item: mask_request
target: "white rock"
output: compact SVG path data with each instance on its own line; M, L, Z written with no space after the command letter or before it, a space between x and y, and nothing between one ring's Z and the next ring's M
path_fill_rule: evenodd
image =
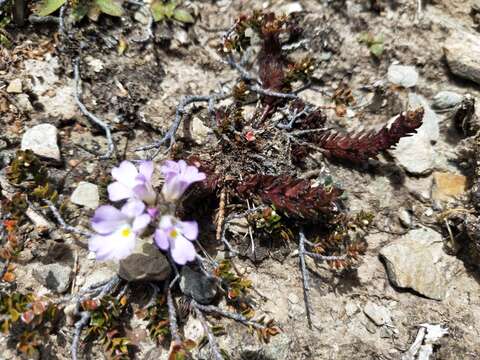
M55 159L60 161L60 152L59 148L57 144L57 131L56 127L50 124L41 124L33 127L27 130L24 134L22 138L21 145L22 150L30 149L36 154L43 157Z
M77 113L77 106L74 95L75 83L73 79L66 80L65 85L59 86L59 78L55 73L60 67L57 57L53 57L46 55L45 60L37 60L29 59L24 62L25 70L31 80L31 86L32 91L38 98L38 102L43 105L45 111L45 115L67 119L73 118Z
M390 312L386 307L378 305L370 301L365 305L363 310L366 316L367 315L377 326L381 326L387 324L391 324L392 320Z
M418 74L414 66L408 66L396 64L391 64L388 70L387 77L390 82L403 87L408 88L416 86L418 79Z
M434 142L438 141L439 137L439 118L437 114L432 110L427 100L422 96L415 93L409 93L409 104L411 108L416 109L423 106L424 112L423 122L421 127L417 129L417 134L423 134L430 139L430 141Z
M95 58L91 56L86 56L85 59L86 62L93 71L98 73L104 69L104 63L99 59Z
M402 138L394 149L390 151L392 155L396 160L398 164L402 166L408 172L415 175L424 175L430 173L433 169L435 162L435 153L430 140L425 134L419 133L421 134L415 134L409 137Z
M199 144L203 144L206 143L208 136L212 131L209 127L205 126L203 122L198 117L194 117L191 122L190 129L191 135L194 141Z
M9 84L6 90L8 94L9 93L14 93L18 94L22 93L22 83L21 79L13 79Z
M302 12L303 10L303 8L300 2L293 2L283 6L280 8L280 12L284 13L287 15L298 12Z
M439 110L451 108L455 106L460 103L463 99L462 95L452 91L441 91L435 95L432 101L432 107Z
M443 300L446 296L448 285L452 275L456 270L457 260L453 257L445 254L443 247L442 235L432 229L426 228L422 228L411 231L380 250L380 256L384 259L388 276L392 284L400 288L409 288L429 298L439 300Z
M94 184L82 181L78 185L74 191L71 196L71 202L78 205L84 206L91 209L96 209L99 205L99 195L98 186Z
M15 104L18 109L23 112L26 113L33 111L33 107L31 103L27 94L20 94L15 97Z

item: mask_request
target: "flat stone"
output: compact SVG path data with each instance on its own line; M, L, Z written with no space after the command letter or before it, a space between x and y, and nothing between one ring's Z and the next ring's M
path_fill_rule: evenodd
M453 200L466 194L467 188L467 179L465 176L457 174L445 172L434 172L433 175L432 189L432 193L431 197L433 200L444 201Z
M184 266L181 271L180 286L181 289L184 294L191 297L199 303L204 304L210 304L216 296L217 292L216 284L214 279L208 277L201 273L194 271L188 266Z
M37 155L48 158L51 158L56 160L60 160L60 150L57 144L57 131L56 127L50 124L41 124L33 127L27 130L24 134L22 138L21 145L22 150L30 149Z
M454 34L444 43L444 53L449 67L453 74L480 84L480 46L477 37L463 32L460 34Z
M21 79L13 79L9 84L6 89L7 93L11 93L18 94L22 93L23 89L22 88L22 83Z
M366 316L376 324L374 325L381 326L387 324L391 324L392 320L390 312L386 307L378 305L370 301L365 306L363 310Z
M457 93L452 91L441 91L435 95L432 101L432 107L436 109L441 110L452 108L458 104L463 100L463 95Z
M36 266L33 270L33 275L35 279L48 288L55 291L59 293L63 293L67 291L70 284L71 279L73 271L69 266L63 264L57 263L52 263L52 264Z
M133 253L119 263L118 275L122 278L128 281L162 281L168 278L171 272L171 267L165 255L153 244L151 239L138 239Z
M117 274L113 266L109 263L97 263L98 267L90 273L86 275L85 279L82 286L82 289L85 289L93 285L110 279Z
M98 186L94 184L82 181L78 185L72 194L70 199L72 203L79 205L84 206L91 209L96 209L99 205L99 195Z
M409 288L429 298L437 300L442 300L445 298L450 276L449 274L453 273L454 258L445 254L443 250L443 244L442 235L435 231L428 228L419 228L411 231L380 250L380 257L384 260L388 276L393 285L400 288Z
M415 134L411 136L402 138L393 150L390 151L390 152L398 164L402 166L406 171L414 175L426 175L432 171L435 163L435 153L429 137L422 133L418 134Z
M409 93L409 104L411 108L416 109L423 106L424 112L423 123L417 130L417 134L422 134L426 137L433 142L437 142L439 138L440 131L439 130L439 118L437 114L433 111L428 102L424 97L415 93Z
M410 212L404 208L400 208L398 211L398 217L401 224L406 228L410 228L412 224L412 220Z
M391 64L388 70L387 77L390 82L403 87L408 88L416 86L419 77L417 72L414 66L408 66L396 64Z

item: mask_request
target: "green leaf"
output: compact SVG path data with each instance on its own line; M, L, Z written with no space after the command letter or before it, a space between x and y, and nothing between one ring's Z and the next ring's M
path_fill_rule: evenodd
M371 45L369 49L372 55L373 55L378 58L383 54L384 48L383 44L381 43L375 43Z
M73 7L71 16L74 22L78 22L82 20L88 13L89 9L89 3L85 1L80 1Z
M165 17L165 6L161 0L157 1L156 1L151 5L151 9L154 20L156 22L163 20Z
M175 1L171 1L164 5L165 11L165 16L170 19L173 16L175 8L177 7L177 3Z
M123 9L120 3L115 0L95 0L95 2L98 6L100 8L101 12L111 16L114 16L119 17L123 15Z
M194 21L195 21L193 17L187 10L181 9L175 9L173 15L173 17L174 19L183 23L194 23Z
M66 0L44 0L40 5L36 13L39 16L46 16L51 14L61 7L64 3L65 4Z

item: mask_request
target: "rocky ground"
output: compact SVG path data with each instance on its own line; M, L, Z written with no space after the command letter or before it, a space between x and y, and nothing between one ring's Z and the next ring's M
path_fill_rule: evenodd
M160 138L170 127L180 98L187 95L204 95L231 87L239 76L217 52L223 36L238 15L256 7L293 14L304 29L306 44L303 51L312 54L316 63L311 86L299 96L315 106L328 106L329 123L346 130L379 127L406 109L424 107L424 123L415 135L402 139L396 148L363 166L347 166L314 156L303 171L308 172L322 167L346 193L345 206L353 213L364 211L376 215L365 238L368 248L354 268L336 272L325 264L307 260L310 276L310 298L313 328L309 328L306 317L298 252L294 243L283 256L269 256L257 263L243 257L234 261L239 272L253 283L256 312L275 320L281 332L264 345L246 327L227 319L216 319L216 323L225 325L225 334L217 338L220 347L228 351L232 359L480 359L480 291L478 263L463 257L450 232L450 214L473 212L467 191L475 180L470 163L462 155L476 129L477 110L465 126L454 126L459 103L480 97L480 52L477 16L480 4L473 0L452 1L444 0L424 1L420 10L416 0L382 1L248 1L226 0L188 3L197 20L192 26L162 23L155 25L152 40L137 41L145 32L145 20L133 4L122 20L103 17L96 23L82 23L77 31L83 47L81 57L82 101L88 109L111 126L116 147L115 157L103 161L97 154L107 153L108 145L102 129L92 124L78 108L72 60L77 54L60 42L55 24L33 24L21 29L5 28L13 46L0 48L0 188L4 198L15 193L5 174L18 149L30 149L41 158L65 203L65 220L80 228L86 228L94 209L106 201L106 186L111 168L120 160L152 157L156 150L134 151ZM24 248L11 263L15 290L51 297L76 292L119 273L125 280L165 280L168 263L155 249L136 249L141 256L121 266L96 262L87 249L87 239L60 229L47 207L39 209L31 205L27 211L29 221L23 226ZM168 349L149 340L144 320L133 317L127 337L137 346L137 359L167 359ZM200 103L190 121L180 128L179 138L191 138L198 149L207 146L213 135L206 116L202 116ZM49 350L35 356L47 359L68 359L73 326L64 326L49 338ZM191 316L184 325L184 336L198 342L205 334L199 319ZM347 103L343 114L331 99L339 88L350 90L354 102ZM209 286L185 290L190 285L203 282L183 273L183 290L209 299ZM0 338L0 359L23 358L5 336ZM212 359L207 345L193 352L197 359ZM80 352L89 359L104 359L101 349ZM225 253L218 249L211 254L221 260ZM122 42L129 44L124 53L118 53ZM162 150L158 161L168 156Z

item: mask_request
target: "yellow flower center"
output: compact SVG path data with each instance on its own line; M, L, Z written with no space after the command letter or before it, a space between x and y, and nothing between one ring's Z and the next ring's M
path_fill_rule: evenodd
M178 236L178 231L176 229L172 229L174 230L171 230L170 235L170 237L175 238Z
M129 237L131 234L131 230L130 228L126 228L122 230L121 235L124 237Z

